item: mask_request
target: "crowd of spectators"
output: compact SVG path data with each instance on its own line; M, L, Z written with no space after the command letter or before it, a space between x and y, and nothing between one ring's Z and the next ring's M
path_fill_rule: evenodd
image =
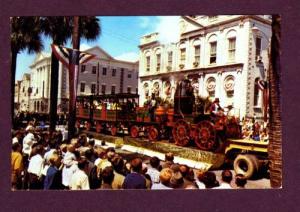
M156 157L152 157L148 160L144 161L139 157L128 160L121 155L112 147L104 148L105 142L96 145L93 137L82 134L70 140L64 140L61 132L57 131L52 133L37 130L30 125L23 131L17 131L13 134L11 160L11 181L13 190L47 190L51 189L60 190L80 190L103 189L198 189L212 188L229 189L236 187L243 188L247 181L243 176L237 175L235 181L236 185L234 187L233 176L230 170L224 170L222 174L222 179L219 183L214 172L195 170L185 165L174 163L174 155L171 153L167 153L163 162Z
M252 119L248 118L244 118L241 123L242 137L244 139L251 139L257 141L268 141L269 137L268 133L269 133L268 127L266 123L260 123L253 118Z

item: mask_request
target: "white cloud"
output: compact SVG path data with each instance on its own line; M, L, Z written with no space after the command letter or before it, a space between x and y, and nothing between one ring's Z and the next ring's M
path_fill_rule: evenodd
M180 30L179 23L180 17L178 16L159 16L158 18L158 22L155 28L155 32L158 32L159 34L159 41L163 44L165 44L179 41Z
M140 22L139 25L141 28L145 28L149 27L150 22L150 18L148 17L139 17Z
M120 55L115 57L115 59L127 61L131 62L135 62L138 61L139 57L139 54L135 52L128 52L124 53Z
M80 50L82 51L92 48L92 47L85 43L82 43L80 46Z

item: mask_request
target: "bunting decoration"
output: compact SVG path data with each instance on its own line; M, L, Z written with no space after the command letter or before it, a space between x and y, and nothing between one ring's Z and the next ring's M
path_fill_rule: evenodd
M85 52L82 52L76 49L73 49L51 44L52 51L60 62L67 67L68 67L69 73L69 77L74 75L74 79L72 81L75 89L73 91L74 100L73 104L75 104L76 100L77 93L77 89L79 64L81 64L85 63L95 57L96 56Z

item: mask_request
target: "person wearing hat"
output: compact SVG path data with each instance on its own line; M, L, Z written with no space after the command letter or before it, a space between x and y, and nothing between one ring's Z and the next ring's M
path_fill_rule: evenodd
M247 179L243 176L245 175L239 174L238 173L235 177L235 183L237 187L237 188L244 189L246 184L247 184Z
M215 98L215 99L210 108L211 115L216 116L217 116L219 110L223 108L220 106L220 103L219 98Z
M214 187L217 189L232 189L231 185L230 184L232 180L232 174L230 170L223 170L222 173L222 182L219 187Z

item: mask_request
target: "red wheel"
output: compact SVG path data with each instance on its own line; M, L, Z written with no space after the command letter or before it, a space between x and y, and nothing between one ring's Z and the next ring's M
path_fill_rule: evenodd
M150 141L156 141L158 137L159 133L157 129L153 126L150 126L148 130L148 137Z
M117 127L114 125L112 125L111 128L111 135L114 136L117 134Z
M133 125L130 129L130 133L131 137L136 138L138 137L139 133L139 128L135 125Z
M215 139L216 141L216 133L214 127L214 126L211 122L207 121L203 121L197 124L197 126L195 136L195 142L199 149L206 150L210 151L215 149L216 144Z
M102 128L101 124L98 122L97 121L96 128L96 132L99 133L101 132Z
M190 132L190 127L188 123L186 121L182 120L178 120L175 124L172 131L173 137L175 141L175 144L180 146L184 146L188 144L189 140Z

